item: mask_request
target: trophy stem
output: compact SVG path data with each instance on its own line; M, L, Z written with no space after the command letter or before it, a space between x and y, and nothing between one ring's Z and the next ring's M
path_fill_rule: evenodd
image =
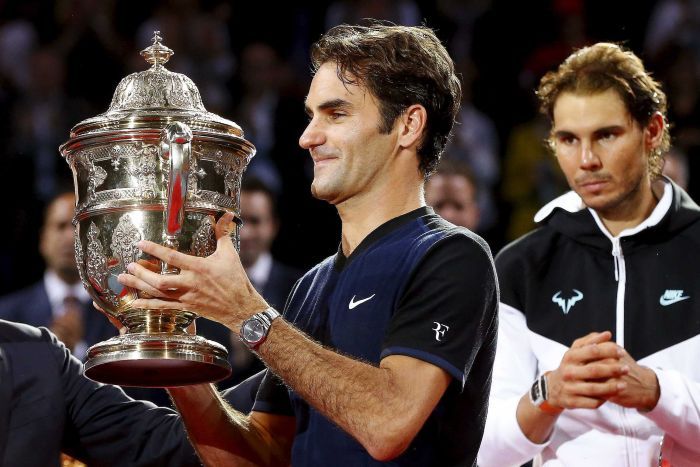
M122 323L127 329L127 334L138 333L145 333L149 334L158 333L186 334L186 330L197 316L194 312L175 310L134 310L125 311L120 318Z

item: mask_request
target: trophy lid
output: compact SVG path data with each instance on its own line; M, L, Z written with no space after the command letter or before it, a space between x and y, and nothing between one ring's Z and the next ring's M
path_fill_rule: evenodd
M141 55L151 65L149 69L131 74L122 79L115 91L109 108L106 112L78 123L71 131L71 138L108 130L123 129L150 128L173 120L186 121L194 130L203 129L234 136L243 137L243 132L237 124L207 111L204 106L198 89L191 79L182 74L169 71L163 66L174 53L171 49L164 45L159 31L155 31L152 45L141 51Z

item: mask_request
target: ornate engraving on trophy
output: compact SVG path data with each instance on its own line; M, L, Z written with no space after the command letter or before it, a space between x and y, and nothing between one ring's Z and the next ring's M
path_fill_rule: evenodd
M147 199L152 199L156 197L157 193L156 174L158 163L158 148L154 145L144 144L142 141L135 157L129 159L129 163L126 167L127 173L133 177L137 181L138 191L138 196Z
M117 226L114 230L112 237L111 245L112 254L119 262L122 270L126 270L126 267L129 263L134 262L139 258L140 251L135 243L143 239L143 235L133 223L128 212L121 217Z
M96 195L96 188L100 186L104 182L107 177L107 173L106 170L99 166L94 164L93 160L81 157L76 159L77 164L82 164L87 168L88 174L88 181L87 194L85 199L76 210L76 215L83 211L94 202Z
M205 257L214 253L216 249L216 241L213 222L210 216L206 216L202 221L199 227L193 235L191 251L195 256Z
M223 152L221 150L217 150L215 154L215 160L214 167L217 174L224 175L225 194L233 199L234 205L238 206L240 197L240 187L241 179L245 164L239 159L233 159L234 166L223 162L225 160Z
M78 269L80 280L84 287L89 288L89 283L86 275L84 269L85 264L83 251L78 229L75 231L74 238L74 251L76 260L76 264Z
M105 294L110 292L107 285L108 271L108 261L99 238L100 229L91 221L88 232L87 259L86 270L90 283L96 290L99 293Z
M163 44L159 33L154 33L153 43L140 53L151 66L146 70L127 76L120 82L107 112L82 121L71 130L70 139L59 149L72 169L79 199L75 217L79 234L74 243L75 255L83 284L106 312L119 320L127 329L126 334L96 344L89 349L84 374L102 382L142 386L177 386L218 380L228 375L230 368L224 347L199 336L189 334L187 328L197 314L190 311L133 308L133 302L140 294L118 282L128 264L144 258L136 244L144 238L162 244L168 231L174 230L168 239L176 250L200 256L210 255L216 250L215 219L225 211L239 213L240 178L255 149L244 137L239 125L205 110L197 87L185 76L168 70L163 66L174 52ZM187 181L187 186L174 196L168 196L168 180ZM190 135L185 143L170 138L177 132ZM170 229L168 214L180 219L177 228ZM161 268L161 273L175 273L174 268ZM237 243L239 234L236 228L231 236ZM176 165L167 156L175 154ZM139 360L133 367L125 363ZM188 152L189 160L180 160Z
M137 108L157 107L164 108L193 108L204 111L204 107L198 91L190 79L184 76L165 72L162 66L152 68L143 72L133 73L122 80L116 90L109 111Z
M190 172L188 176L188 198L189 200L201 198L202 191L199 187L199 180L203 179L206 175L206 172L197 165L202 153L200 144L195 147L193 147L191 160L190 161Z

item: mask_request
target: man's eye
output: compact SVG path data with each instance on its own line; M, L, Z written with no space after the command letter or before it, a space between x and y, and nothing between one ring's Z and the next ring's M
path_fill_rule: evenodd
M559 142L566 145L570 145L574 143L575 139L574 137L570 136L563 136L559 138Z
M345 116L345 114L343 113L338 112L334 112L330 114L331 119L336 120L340 118Z
M614 133L610 132L605 132L607 133L602 133L599 138L602 141L609 141L614 139L616 135Z

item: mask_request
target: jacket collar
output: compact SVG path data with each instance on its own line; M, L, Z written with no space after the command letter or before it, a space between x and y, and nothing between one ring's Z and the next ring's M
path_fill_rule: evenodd
M603 225L595 211L586 207L580 197L575 192L571 191L552 201L539 210L535 217L535 222L548 226L578 241L600 247L608 248L610 235ZM660 231L672 234L685 228L690 224L700 220L700 208L690 197L686 192L668 178L663 177L664 191L659 202L648 218L637 226L622 232L619 236L627 236L642 239L650 235L656 235Z

